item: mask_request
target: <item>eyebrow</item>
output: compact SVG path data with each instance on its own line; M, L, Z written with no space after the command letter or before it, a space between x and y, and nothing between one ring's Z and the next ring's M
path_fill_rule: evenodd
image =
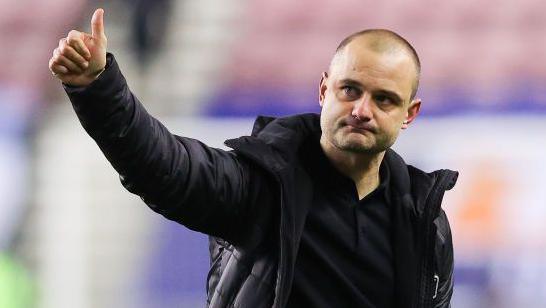
M384 89L382 89L374 91L374 93L384 95L392 98L396 103L400 103L404 101L403 100L396 92ZM353 79L347 78L345 79L340 80L341 84L358 87L359 88L364 88L364 85L358 81Z

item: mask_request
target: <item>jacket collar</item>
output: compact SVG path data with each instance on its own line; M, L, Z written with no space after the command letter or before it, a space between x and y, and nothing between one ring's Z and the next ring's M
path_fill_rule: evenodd
M320 122L320 114L309 113L277 118L265 116L258 116L254 124L251 136L246 136L228 140L224 143L237 151L242 152L266 169L278 173L291 166L298 157L299 151L307 138L321 133ZM423 203L433 185L440 176L448 174L452 180L444 189L450 189L454 186L457 179L457 172L449 170L440 170L428 173L412 166L407 165L400 155L390 148L385 153L384 160L390 172L390 195L399 200L405 200L404 204L410 206L415 215L420 216L424 213Z

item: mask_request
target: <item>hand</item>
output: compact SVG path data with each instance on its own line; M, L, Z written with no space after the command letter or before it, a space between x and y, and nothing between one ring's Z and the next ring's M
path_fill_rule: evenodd
M70 31L67 37L60 40L59 45L53 52L53 55L49 61L49 68L53 75L67 85L76 86L87 86L97 78L104 69L106 64L106 53L107 39L104 32L103 13L104 15L104 9L97 9L94 13L91 21L92 33L90 34L74 30Z

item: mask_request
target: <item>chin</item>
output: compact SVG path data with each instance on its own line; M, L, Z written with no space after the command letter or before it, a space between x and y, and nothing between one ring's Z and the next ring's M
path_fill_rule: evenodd
M336 142L338 148L341 150L349 152L362 153L368 153L373 152L373 148L375 147L366 143L361 140L350 140L346 139L344 140L340 140L340 142Z
M338 149L345 151L354 153L367 154L375 154L380 153L386 150L386 144L374 142L372 142L376 140L371 140L363 136L349 138L345 137L347 138L342 138L335 140L335 144Z

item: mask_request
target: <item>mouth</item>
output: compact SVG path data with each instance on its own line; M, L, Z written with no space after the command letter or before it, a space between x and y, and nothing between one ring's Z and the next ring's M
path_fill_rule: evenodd
M366 122L357 121L353 119L351 119L344 122L343 125L351 130L359 132L366 132L375 133L376 131L375 127Z
M371 132L373 131L369 128L361 126L347 125L346 125L349 129L359 131Z

